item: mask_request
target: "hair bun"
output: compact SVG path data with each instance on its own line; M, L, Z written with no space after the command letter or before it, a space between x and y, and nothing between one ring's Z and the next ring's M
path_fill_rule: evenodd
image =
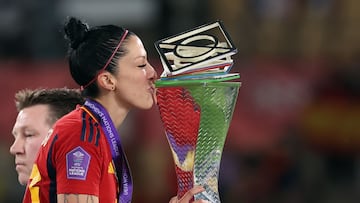
M75 49L83 42L85 37L88 30L88 25L73 17L70 17L64 27L64 29L66 36L65 36L68 40L69 38L71 48Z

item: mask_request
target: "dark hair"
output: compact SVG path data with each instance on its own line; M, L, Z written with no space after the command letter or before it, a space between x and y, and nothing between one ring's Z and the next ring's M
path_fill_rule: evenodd
M54 124L56 120L57 120L66 114L75 109L76 105L83 104L85 99L82 97L79 90L64 88L56 88L52 89L35 89L33 90L29 89L25 89L18 91L15 95L15 101L16 107L18 112L25 108L30 107L41 104L49 106L49 116L47 120L50 125Z
M79 20L73 17L69 18L64 27L65 34L65 38L69 40L69 48L68 55L70 71L72 77L78 85L85 86L82 92L83 95L89 97L96 97L99 93L99 91L97 83L92 81L98 73L102 69L113 53L125 31L125 29L114 25L108 25L96 26L91 28L86 24ZM125 47L127 39L135 33L129 32L109 64L105 70L113 74L116 74L117 68L117 60L121 57L128 52Z

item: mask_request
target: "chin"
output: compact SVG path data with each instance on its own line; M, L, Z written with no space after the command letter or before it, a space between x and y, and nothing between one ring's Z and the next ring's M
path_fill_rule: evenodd
M146 110L152 108L154 104L154 102L152 101L147 102L149 103L145 103L143 104L138 106L138 108Z
M144 106L143 109L147 110L148 109L152 108L153 107L153 103L151 103L151 105Z
M25 185L27 184L28 180L29 179L24 178L19 176L18 179L19 183L24 186Z

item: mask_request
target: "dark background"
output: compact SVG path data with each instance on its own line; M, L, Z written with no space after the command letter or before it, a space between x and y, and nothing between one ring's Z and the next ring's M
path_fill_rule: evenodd
M42 87L78 87L72 82L66 63L66 44L63 39L62 26L67 16L75 16L83 19L91 25L106 24L116 24L129 28L141 37L148 51L150 61L160 74L162 69L158 55L153 44L157 40L218 19L222 20L239 51L234 57L235 63L232 72L240 72L242 85L224 149L220 175L220 191L222 202L265 203L347 203L358 202L360 191L360 98L360 1L356 0L200 0L61 0L41 0L35 1L13 0L0 0L0 85L2 89L0 127L0 202L20 202L24 188L18 184L13 158L8 151L13 140L11 129L16 117L13 94L20 89ZM162 127L157 107L148 111L132 112L121 129L121 133L134 176L134 203L151 202L168 202L176 193L176 182L171 154Z

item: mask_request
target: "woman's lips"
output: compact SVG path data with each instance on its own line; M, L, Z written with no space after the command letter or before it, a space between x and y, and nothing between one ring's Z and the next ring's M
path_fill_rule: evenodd
M152 95L153 100L155 104L157 104L156 91L156 89L154 85L152 85L149 89L149 90Z

